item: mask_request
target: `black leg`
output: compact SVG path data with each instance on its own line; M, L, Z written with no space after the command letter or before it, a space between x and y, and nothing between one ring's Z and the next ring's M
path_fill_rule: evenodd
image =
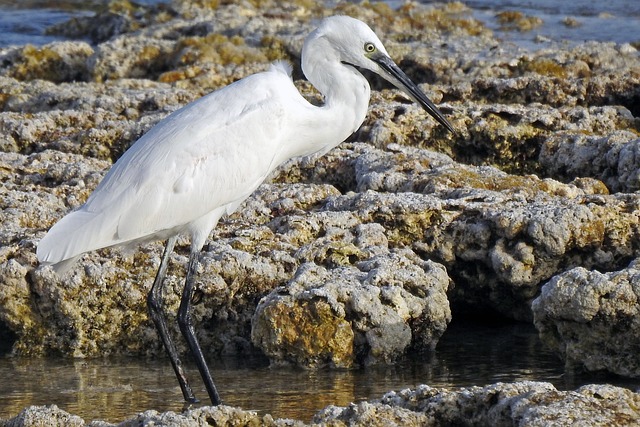
M169 257L175 245L177 238L172 236L167 242L153 286L147 297L148 310L166 350L170 358L184 397L185 401L192 403L198 402L194 395L188 382L174 343L169 333L164 315L162 306L164 282Z
M190 314L190 309L194 288L194 278L198 264L198 252L192 250L190 255L184 289L178 313L178 322L183 335L193 356L201 375L210 398L213 405L218 405L222 402L212 378L204 357L199 343L195 335Z

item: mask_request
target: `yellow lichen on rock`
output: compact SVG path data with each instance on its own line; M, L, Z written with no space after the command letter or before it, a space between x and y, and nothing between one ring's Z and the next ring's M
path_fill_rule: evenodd
M257 317L259 321L254 325L252 333L255 342L261 334L268 334L273 336L268 340L261 341L278 344L276 348L268 347L263 347L264 352L274 351L279 353L277 360L295 360L298 365L310 367L320 366L328 363L333 366L346 368L352 366L354 362L353 345L354 333L349 322L332 311L330 304L322 300L298 301L289 301L281 300L276 303L266 306L264 315Z

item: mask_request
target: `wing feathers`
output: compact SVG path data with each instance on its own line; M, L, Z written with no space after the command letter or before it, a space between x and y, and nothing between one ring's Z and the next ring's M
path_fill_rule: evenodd
M169 115L137 141L114 165L83 206L58 222L40 242L37 251L38 259L44 264L71 264L64 262L92 250L139 241L159 239L187 230L193 235L209 234L210 230L194 230L198 224L208 224L212 221L197 221L218 208L230 213L254 191L279 162L287 111L295 107L287 105L282 93L297 93L283 66L279 64L269 72L252 76L204 97Z

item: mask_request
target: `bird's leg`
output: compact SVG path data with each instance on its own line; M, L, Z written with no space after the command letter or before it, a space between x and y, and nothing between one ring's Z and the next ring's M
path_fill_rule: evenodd
M198 250L192 250L189 256L189 265L187 269L187 278L185 279L184 288L178 311L178 324L193 356L207 391L212 404L218 405L222 402L219 395L208 367L203 355L191 321L191 299L193 295L195 280L195 275L198 268Z
M174 343L169 333L163 309L163 297L164 281L169 257L176 243L177 237L170 237L167 242L153 286L147 297L148 310L166 350L170 358L184 397L185 401L192 403L198 402L194 395L188 382Z
M198 250L192 250L190 255L184 289L178 313L178 322L183 335L193 356L213 405L219 405L221 402L219 395L202 352L200 345L195 335L190 313L190 308L194 290L195 275L198 264Z

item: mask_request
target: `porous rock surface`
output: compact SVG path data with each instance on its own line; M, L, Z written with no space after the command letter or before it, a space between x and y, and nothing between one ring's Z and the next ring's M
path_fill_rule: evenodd
M535 52L498 41L460 2L434 7L410 3L395 11L383 4L251 2L236 3L177 0L166 6L140 6L116 0L104 12L51 29L72 39L43 46L17 46L0 49L0 336L12 336L14 354L86 357L113 354L159 354L163 353L144 303L162 252L161 243L146 244L131 254L112 248L85 255L66 277L58 277L48 268L37 267L35 245L53 223L86 199L108 168L139 136L172 111L206 93L266 67L271 60L284 59L293 63L296 83L306 97L319 103L319 95L300 77L299 54L303 38L323 15L348 14L365 20L377 31L394 58L442 110L459 132L451 135L402 94L374 77L370 111L364 124L348 141L325 156L291 160L215 230L203 252L197 280L199 297L192 317L207 354L240 354L262 350L276 363L347 366L391 362L407 351L433 349L456 309L482 318L487 312L536 324L543 340L574 365L633 376L638 374L637 313L631 301L638 296L634 259L640 255L638 139L640 132L640 57L635 46L592 42L574 45L542 44ZM189 244L181 239L170 261L166 298L169 313L177 311ZM356 408L331 411L336 420ZM583 396L550 391L554 396ZM297 322L286 318L293 309ZM423 420L424 413L406 417Z
M544 343L558 350L569 363L581 364L591 371L606 370L623 376L640 378L640 359L636 356L640 345L640 338L637 333L640 327L640 270L636 259L632 264L619 271L607 273L587 270L580 266L555 276L542 287L541 294L533 303L534 322Z
M446 293L449 283L445 269L439 264L423 260L408 250L379 254L356 263L357 269L340 267L328 270L314 263L303 264L286 286L276 289L260 302L253 319L252 340L273 360L290 361L303 366L317 366L327 363L341 367L352 367L363 356L365 364L384 362L391 363L411 346L432 350L451 319ZM330 256L357 256L358 250L356 246L349 247L349 239L342 238L340 244ZM382 226L371 224L367 227L360 226L356 239L362 241L368 227L376 230L371 235L378 240L384 240Z
M640 416L637 405L639 395L628 390L610 386L589 385L570 392L557 391L550 383L520 382L509 384L499 383L488 386L451 390L434 388L424 385L411 389L388 393L377 402L366 402L345 407L329 407L321 411L314 417L314 421L326 422L335 420L346 425L410 425L435 426L458 425L503 426L534 426L607 425L618 426L633 425L639 422Z

